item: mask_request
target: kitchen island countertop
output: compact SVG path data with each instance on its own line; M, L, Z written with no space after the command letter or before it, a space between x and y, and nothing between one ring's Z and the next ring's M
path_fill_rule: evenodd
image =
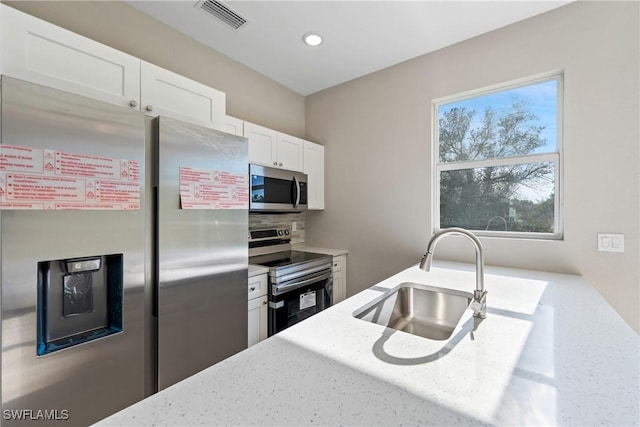
M442 341L429 340L354 318L352 312L403 282L416 282L472 292L474 287L475 265L437 262L428 274L413 266L320 313L98 423L103 426L128 425L476 425L640 425L640 339L588 282L579 276L492 267L486 267L487 318L479 322L468 308L450 338Z

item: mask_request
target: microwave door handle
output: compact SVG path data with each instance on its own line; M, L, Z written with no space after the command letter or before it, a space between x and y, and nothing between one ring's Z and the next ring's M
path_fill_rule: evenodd
M293 179L295 186L295 200L293 206L295 208L297 208L300 200L300 185L298 180L296 176L294 176Z

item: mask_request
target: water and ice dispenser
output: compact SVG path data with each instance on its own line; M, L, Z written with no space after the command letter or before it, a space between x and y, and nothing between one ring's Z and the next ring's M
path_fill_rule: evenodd
M122 254L113 254L46 261L38 263L38 337L37 354L40 356L122 331L122 315L123 263Z

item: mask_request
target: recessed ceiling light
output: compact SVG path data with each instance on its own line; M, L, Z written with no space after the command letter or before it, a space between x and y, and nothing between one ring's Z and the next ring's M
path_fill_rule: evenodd
M322 40L321 36L315 33L310 32L303 35L303 42L309 46L317 46L321 44Z

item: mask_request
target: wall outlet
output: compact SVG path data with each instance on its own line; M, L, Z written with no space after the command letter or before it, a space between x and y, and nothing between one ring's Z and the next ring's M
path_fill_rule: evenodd
M291 226L291 231L293 232L297 231L297 223L296 221L292 221Z
M616 252L624 252L624 234L597 233L598 249L599 251Z

